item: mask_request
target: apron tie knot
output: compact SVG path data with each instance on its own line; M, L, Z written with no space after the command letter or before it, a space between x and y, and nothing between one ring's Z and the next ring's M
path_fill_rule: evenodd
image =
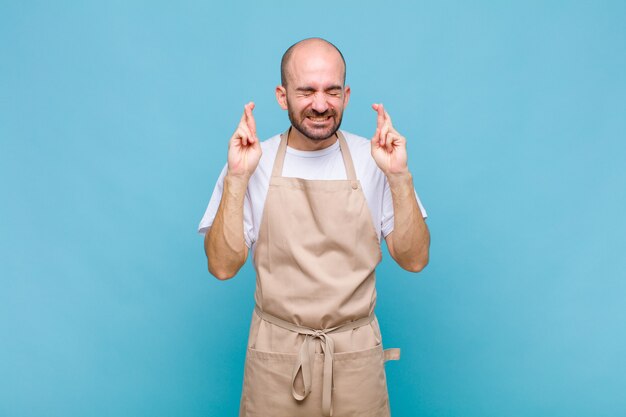
M324 339L325 337L326 330L314 330L312 334L310 335L314 338L317 338Z

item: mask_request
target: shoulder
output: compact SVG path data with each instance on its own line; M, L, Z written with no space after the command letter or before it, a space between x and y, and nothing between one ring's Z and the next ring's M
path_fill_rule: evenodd
M280 134L277 134L269 138L260 142L262 153L259 163L255 171L250 180L249 189L252 188L264 189L267 187L280 142Z
M369 171L376 171L379 169L371 155L371 144L370 139L342 130L341 130L346 140L356 167Z
M277 150L280 143L280 134L277 134L265 140L261 141L260 145L263 152L275 153Z
M341 130L341 132L344 136L351 150L361 151L364 149L369 152L370 148L370 140L366 138L344 130Z
M260 142L262 153L261 158L259 162L259 167L262 169L271 169L277 153L280 142L280 134L277 134L269 138Z

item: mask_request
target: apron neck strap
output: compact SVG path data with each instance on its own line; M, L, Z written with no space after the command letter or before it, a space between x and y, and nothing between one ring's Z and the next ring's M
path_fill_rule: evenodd
M347 179L353 182L356 182L356 175L355 170L349 149L349 148L345 139L343 133L338 130L337 133L344 163L345 169L346 169Z
M287 131L281 134L281 138L278 150L276 156L275 161L273 166L272 177L282 177L283 166L287 145L287 140L291 127Z
M349 149L343 133L337 130L336 134L337 134L345 168L346 170L347 179L353 182L356 182L356 175L355 170ZM272 177L281 177L282 175L283 168L287 147L288 136L291 129L291 126L285 133L281 134L281 139L275 160L272 172Z

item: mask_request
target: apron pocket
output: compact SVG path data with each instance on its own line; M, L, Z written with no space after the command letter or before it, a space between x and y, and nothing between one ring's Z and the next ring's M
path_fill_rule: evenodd
M292 374L296 359L296 354L259 351L248 347L245 365L244 382L240 412L240 417L289 417L304 415L305 409L310 408L312 393L302 402L297 401L292 395Z
M376 347L360 351L335 353L334 367L333 416L342 416L377 417L389 416L388 396L384 366L384 356L382 345L377 345Z

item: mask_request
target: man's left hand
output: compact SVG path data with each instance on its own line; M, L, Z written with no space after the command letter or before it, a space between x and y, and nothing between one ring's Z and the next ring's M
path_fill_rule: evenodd
M380 104L373 104L372 107L377 113L377 126L376 131L371 141L371 152L374 159L378 166L386 175L403 174L408 172L406 144L406 139L394 129L389 114L385 111L382 103Z

